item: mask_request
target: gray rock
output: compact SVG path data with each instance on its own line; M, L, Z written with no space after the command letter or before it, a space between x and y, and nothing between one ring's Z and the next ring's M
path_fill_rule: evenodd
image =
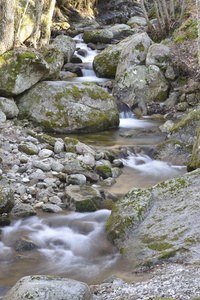
M15 249L17 251L31 251L36 249L39 248L39 245L27 238L23 237L21 238L16 242Z
M65 63L70 62L74 53L76 48L76 44L74 40L71 37L63 35L60 35L56 37L53 42L53 46L59 50L64 56L64 61Z
M39 153L39 150L37 146L31 142L26 142L19 144L19 146L18 147L19 151L26 153L28 155L34 155Z
M34 168L37 168L42 170L43 171L50 171L51 169L51 168L50 164L37 160L38 161L34 160L33 161L32 163Z
M54 146L54 151L56 154L60 154L59 153L64 151L64 142L59 140L57 140Z
M46 176L42 170L40 169L36 170L36 171L31 173L29 177L30 179L34 179L43 180L47 177Z
M141 26L145 27L143 26L147 26L147 23L145 18L143 17L138 16L134 16L132 17L127 21L127 25L131 26L136 25Z
M3 298L3 300L17 300L25 298L31 299L46 300L62 300L60 299L67 300L92 300L92 294L88 285L82 282L77 281L70 279L65 278L61 278L54 276L36 275L34 276L30 276L24 277L18 281L15 285Z
M161 71L157 66L152 65L148 67L144 66L135 66L129 67L123 75L119 79L115 89L115 94L119 101L123 101L131 106L135 106L136 102L141 101L146 103L151 101L160 102L166 100L168 90L169 86ZM142 107L142 102L141 105Z
M11 215L17 217L25 217L32 216L36 214L36 212L30 204L26 204L20 203L18 204L16 204L11 211Z
M129 36L131 33L131 29L130 31L131 27L129 25L123 24L117 24L112 26L108 29L113 33L113 38L118 39L122 38L123 37L128 35L125 35L129 32L130 33Z
M9 213L12 209L14 205L14 195L13 190L9 187L4 186L0 186L0 214L5 213Z
M119 245L119 248L124 251L129 258L137 261L137 263L152 263L158 260L169 259L173 261L177 259L187 261L187 263L194 263L199 261L199 251L200 246L198 240L200 227L199 222L199 191L200 169L167 181L162 182L151 188L147 189L133 189L122 199L116 203L108 220L106 227L109 238Z
M33 52L27 49L26 51L13 54L13 52L8 52L1 56L1 60L0 83L0 94L3 96L11 96L20 94L38 82L44 75L48 73L49 67L45 60L44 60L42 55L38 52Z
M45 74L42 78L42 80L54 80L58 79L61 70L64 64L64 54L62 50L60 49L58 49L57 45L47 45L42 48L44 60L47 62L49 67L48 74Z
M61 82L47 81L36 84L33 88L19 96L18 99L19 116L23 118L25 117L31 120L36 124L40 125L47 131L52 131L60 133L85 132L95 132L109 128L117 127L119 123L119 116L116 104L114 98L104 89L93 83L86 83L72 84L69 82L59 81Z
M62 205L62 201L61 198L55 195L55 196L50 197L49 200L50 203L55 204L58 206Z
M62 207L61 209L58 205L54 204L46 203L42 205L42 210L46 212L53 213L57 213L62 211Z
M98 30L86 31L84 32L83 37L84 42L87 43L91 42L96 44L99 43L109 44L113 38L114 35L113 34L110 30L106 29L96 29Z
M48 149L43 149L39 151L39 157L43 158L47 158L53 156L53 151Z
M6 120L6 116L4 112L0 109L0 123L4 123Z
M84 185L86 184L86 180L87 180L85 175L81 174L71 174L73 175L69 175L67 178L67 180L68 184L77 185Z
M174 122L170 120L167 120L165 123L160 126L159 125L159 129L162 131L160 132L169 133L173 126L174 126Z
M85 164L93 168L95 165L95 159L93 155L89 153L88 154L76 156L78 157L76 158Z
M9 119L13 118L17 116L19 112L18 108L15 102L14 103L14 99L9 99L4 97L0 97L0 108L6 116L7 119Z
M163 69L166 70L168 65L169 65L171 52L169 48L165 45L161 44L154 44L149 47L146 58L146 66L155 65L159 67L159 68L163 70Z
M118 65L117 67L116 76L116 80L119 81L122 75L123 76L125 75L124 74L128 68L134 65L140 65L145 63L147 52L149 48L152 43L152 41L148 35L146 34L148 33L144 33L140 34L136 34L132 36L130 41L126 45L121 52Z
M53 161L51 164L51 169L54 171L59 172L63 172L64 167L63 164L62 164L58 161Z

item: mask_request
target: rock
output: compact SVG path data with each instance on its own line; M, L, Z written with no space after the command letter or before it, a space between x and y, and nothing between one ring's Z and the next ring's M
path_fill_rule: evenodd
M39 153L39 150L37 146L31 142L23 142L25 143L21 143L18 147L19 151L26 153L28 155L34 155Z
M108 220L106 226L108 237L117 244L123 253L130 259L148 265L157 261L165 259L187 261L187 263L194 263L199 261L199 244L198 240L199 232L199 210L200 206L199 197L199 191L200 169L167 181L162 182L149 189L136 190L132 189L128 194L114 205L111 215ZM143 220L138 220L138 214L140 210L140 203L142 203L151 204L146 211L142 211L144 217ZM133 193L138 196L133 199Z
M167 120L165 123L160 126L159 125L159 129L161 130L161 132L169 133L169 132L172 128L174 126L174 122L170 120Z
M109 44L113 38L113 34L110 30L106 29L96 29L98 30L89 31L85 31L83 35L83 39L85 43L89 43L90 42L95 44L100 43Z
M131 26L131 27L135 25L141 26L143 27L147 26L147 23L145 18L143 17L138 16L134 16L132 17L127 21L127 25Z
M133 33L130 26L129 26L125 24L117 24L112 26L108 29L113 33L113 38L116 39L122 39L120 38L126 37L132 34L133 34Z
M161 44L154 44L149 47L146 58L146 66L155 65L159 67L160 69L165 70L166 70L168 65L169 65L171 52L169 48L165 45Z
M176 104L178 101L178 94L179 93L174 92L170 93L169 97L166 99L165 104L167 107L171 107L173 108Z
M60 154L59 153L64 151L64 143L62 139L61 141L59 140L57 141L56 142L54 146L54 151L56 154Z
M62 207L61 209L58 205L54 204L46 203L42 205L42 210L46 212L53 213L57 213L62 211Z
M88 154L82 155L77 156L77 159L81 161L85 164L93 168L95 165L95 160L94 155L93 155L89 153Z
M161 102L166 100L168 90L169 86L161 71L157 66L152 65L148 67L144 66L135 66L129 67L126 71L120 78L115 88L114 93L118 100L126 103L130 105L130 107L136 107L136 103L140 108L141 112L146 110L142 107L146 105L145 103L154 101L155 102Z
M64 58L64 63L66 63L70 62L74 53L76 49L76 43L71 37L63 35L60 35L56 37L53 42L53 46L56 48L63 54Z
M70 279L64 278L60 278L55 276L39 275L35 275L33 276L29 276L21 278L3 298L3 300L18 300L24 297L28 299L34 299L43 300L45 294L45 300L52 300L50 299L59 300L61 299L66 300L78 300L76 299L92 300L92 294L88 285L82 282L77 281Z
M68 158L70 159L65 159L64 163L63 161L64 167L63 172L64 172L70 175L73 174L82 174L86 176L87 180L94 182L98 181L99 177L94 171L92 168L87 165L86 165L77 159L75 158Z
M30 204L26 204L20 203L21 204L16 204L11 211L11 215L13 216L23 218L21 217L26 217L35 215L36 213L32 206Z
M130 41L130 37L123 40L119 43L117 45L113 45L108 47L95 56L93 62L93 66L94 70L98 77L113 78L115 77L117 67L119 60L119 58L123 48L125 48Z
M13 190L9 187L4 186L0 186L0 214L7 213L9 213L12 209L14 206L14 195Z
M60 48L59 50L56 45L46 45L48 46L43 46L42 50L44 59L48 64L49 68L48 74L43 76L42 79L43 80L55 80L59 78L60 72L64 64L64 55Z
M134 65L140 65L145 63L146 56L149 48L152 43L152 41L149 36L145 33L136 34L132 36L128 44L126 44L126 45L121 52L118 65L117 68L116 74L116 78L117 82L120 80L121 76L126 76L125 74L128 68Z
M200 124L198 128L197 136L194 143L192 154L190 161L187 166L187 171L191 171L196 169L199 168L200 168Z
M49 72L49 67L42 55L42 54L28 50L21 52L16 52L10 51L1 56L0 61L0 94L3 96L11 96L20 94L34 85L39 81L40 81L43 76Z
M197 134L198 127L200 123L200 108L193 110L187 114L184 118L173 126L170 132L167 137L168 139L172 139L179 140L183 142L188 144L193 145Z
M53 156L53 151L48 149L43 149L41 150L40 150L38 154L40 158L45 159L43 158L48 158L52 156Z
M190 160L192 151L191 147L184 143L178 140L169 140L160 144L155 147L153 157L157 160L165 161L173 165L180 166L184 166L188 164Z
M78 212L88 212L95 211L98 209L111 209L111 208L116 200L116 197L110 196L112 195L103 191L99 191L96 189L90 186L71 185L66 187L65 192L66 196L66 200L64 200L70 209L74 210Z
M37 160L33 160L32 164L34 168L37 168L42 170L43 171L50 171L51 169L51 168L50 164L46 163L42 161Z
M42 82L36 85L31 89L18 97L17 103L19 110L19 114L20 118L26 118L43 127L47 131L51 131L60 133L85 132L95 132L116 127L119 125L119 115L114 98L104 89L92 83L84 83L72 84L68 82L60 81L62 82L53 82L45 81L47 82Z
M132 188L126 195L115 204L109 217L106 224L106 233L109 240L113 242L118 244L120 240L124 240L129 231L135 229L144 219L148 213L153 204L153 197L151 191L140 189Z
M29 239L24 237L20 238L16 243L15 248L16 251L31 251L36 249L39 248L39 245L35 243Z
M59 172L63 172L64 167L63 164L62 164L58 161L53 161L51 164L51 169L54 171Z
M112 172L110 167L106 165L98 165L100 166L96 166L96 169L95 167L97 174L98 174L104 179L105 179L112 176Z
M166 71L165 70L165 75L166 79L173 81L176 77L176 75L172 66L168 65Z
M87 180L85 175L81 174L71 174L73 175L69 175L67 178L67 180L68 184L77 185L84 185L86 184L86 180Z
M49 198L49 202L53 204L56 204L58 206L62 206L62 202L60 197L56 196L53 196Z
M4 97L0 97L0 108L4 114L5 114L7 119L11 119L17 116L19 112L18 108L15 102L14 103L14 99L9 99Z
M0 109L0 124L5 122L6 120L6 116L4 112Z
M184 112L186 111L189 106L187 102L180 102L182 103L178 103L177 106L177 111Z

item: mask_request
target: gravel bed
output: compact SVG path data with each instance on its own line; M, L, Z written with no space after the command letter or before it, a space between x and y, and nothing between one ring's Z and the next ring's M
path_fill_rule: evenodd
M200 299L200 267L196 265L195 266L179 264L175 263L166 263L154 266L152 270L150 270L152 278L147 281L134 283L130 284L125 283L122 279L116 278L112 278L105 280L106 282L100 285L96 285L92 286L94 295L94 300L108 299L109 300L151 300L155 299L159 297L185 300L197 298Z

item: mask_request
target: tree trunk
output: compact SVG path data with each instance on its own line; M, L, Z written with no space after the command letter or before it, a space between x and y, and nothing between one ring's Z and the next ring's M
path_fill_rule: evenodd
M13 47L14 39L14 24L15 4L15 0L0 0L0 55L1 55L12 48Z
M56 2L56 0L45 0L44 7L44 11L42 16L41 31L41 39L40 44L43 45L48 44L50 39L51 34L51 30L52 20L54 10Z
M197 0L197 15L198 29L198 62L200 66L200 0Z
M40 34L41 20L42 12L43 10L44 0L35 0L35 6L36 16L35 25L33 31L31 40L35 48L37 48L38 42L40 39L41 32Z

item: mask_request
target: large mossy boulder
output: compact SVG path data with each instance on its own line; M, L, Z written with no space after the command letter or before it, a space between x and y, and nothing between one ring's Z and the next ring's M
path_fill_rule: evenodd
M29 50L18 52L10 51L0 56L0 94L3 96L11 96L20 94L41 80L42 77L49 72L49 67L48 63L44 60L43 55L37 52Z
M70 62L74 53L76 49L76 43L71 37L62 35L60 35L56 37L52 44L55 48L56 48L63 54L64 58L64 63L66 63Z
M112 41L114 35L113 35L112 31L111 31L107 29L96 29L98 30L86 31L85 31L83 35L83 39L85 43L89 43L89 42L97 44L97 43L101 43L108 44Z
M0 186L0 214L7 213L9 213L12 209L14 206L14 195L13 191L10 187Z
M48 46L43 46L42 51L44 59L48 64L49 65L49 69L48 74L45 74L42 78L42 80L54 80L60 77L60 72L64 64L64 55L62 51L60 50L55 46L51 45L46 45Z
M19 117L28 119L43 127L44 130L52 132L64 133L87 132L96 132L110 128L114 128L118 126L119 122L119 115L114 98L104 89L92 83L83 83L73 84L66 82L53 82L45 81L47 82L42 82L36 85L28 91L18 97L17 98L17 103L19 110Z
M88 285L85 283L70 279L66 278L61 278L56 276L40 275L36 275L32 276L29 276L21 278L3 298L3 300L12 300L26 299L51 300L51 299L58 300L78 300L76 299L92 300L93 298L92 293Z
M93 61L93 67L95 72L98 77L113 78L115 77L117 67L119 60L120 55L122 51L127 45L130 41L130 36L119 43L115 45L110 46L106 48L98 54L95 57Z
M120 79L124 74L128 68L134 65L140 65L145 64L145 61L148 49L153 42L147 34L148 33L139 33L141 34L136 34L132 36L128 44L123 49L120 55L119 62L117 67L116 76L116 80L119 81Z
M119 246L122 252L126 254L129 259L145 265L159 260L168 259L175 260L180 259L189 262L199 262L199 253L200 249L199 238L200 223L199 221L200 201L199 194L200 168L194 171L170 180L159 183L153 187L148 189L133 189L113 206L112 212L107 222L106 227L107 234L109 239ZM140 210L142 213L140 219Z
M169 85L160 69L154 65L150 65L149 67L138 65L136 66L131 66L121 75L115 88L115 94L118 100L126 103L130 105L131 107L136 104L135 101L139 101L141 98L145 103L154 101L159 102L166 100Z

